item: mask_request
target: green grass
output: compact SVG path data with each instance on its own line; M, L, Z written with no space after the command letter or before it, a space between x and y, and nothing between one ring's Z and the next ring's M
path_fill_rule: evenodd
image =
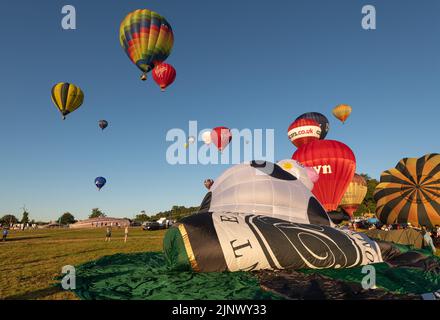
M105 256L120 253L128 253L152 251L161 251L164 230L146 232L138 228L130 228L128 242L124 244L124 229L113 229L113 234L111 242L105 242L105 229L75 230L63 229L11 231L6 242L0 242L0 299L77 299L73 293L60 290L53 286L55 277L60 275L62 267L66 265L76 265Z

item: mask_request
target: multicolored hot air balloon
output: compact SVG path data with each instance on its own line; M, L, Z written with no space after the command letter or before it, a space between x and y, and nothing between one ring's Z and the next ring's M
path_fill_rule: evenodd
M362 176L355 174L346 191L340 203L340 205L344 211L352 217L357 210L364 199L367 193L368 189L366 180Z
M176 75L176 71L173 66L169 65L171 64L162 63L154 67L152 72L153 76L153 78L157 84L158 84L161 89L161 91L163 91L175 81Z
M104 186L106 183L107 182L105 178L103 177L97 177L95 180L95 184L99 191L100 191L103 186L104 188Z
M58 83L52 88L51 95L52 100L55 105L61 113L64 121L67 115L72 112L79 108L83 104L84 98L84 94L82 90L78 87L72 84L68 83Z
M297 118L294 120L306 119L310 119L315 121L320 125L321 131L320 138L321 140L325 139L330 127L329 126L329 120L323 114L316 112L309 112L301 115Z
M215 127L211 132L211 140L215 145L218 149L219 151L223 151L231 141L232 139L232 134L229 128L225 127Z
M343 123L345 123L345 122L350 115L352 111L352 107L348 105L344 104L340 104L334 108L332 112L334 116L338 119Z
M432 227L436 225L440 225L440 154L428 154L418 159L416 158L404 158L397 164L395 168L384 171L381 175L380 182L375 191L374 198L377 202L376 214L383 223L405 223L409 222L416 226L423 226Z
M314 120L304 118L306 119L302 119L296 120L289 126L288 131L288 137L291 142L298 148L305 144L315 140L319 140L321 135L321 129L319 124Z
M108 122L105 120L100 120L98 123L99 127L103 130L108 127Z
M314 184L313 193L328 212L336 210L355 173L356 165L356 159L351 149L346 145L338 141L330 140L317 140L301 146L291 157L305 166L314 168L319 175L318 181Z
M120 28L120 44L130 59L143 73L141 79L146 81L146 74L151 71L154 67L167 59L172 50L174 42L174 36L171 26L164 17L155 12L145 9L140 9L128 14L122 22Z

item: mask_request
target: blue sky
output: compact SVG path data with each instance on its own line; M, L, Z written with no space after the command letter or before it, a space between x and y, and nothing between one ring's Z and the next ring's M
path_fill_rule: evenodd
M169 166L164 155L170 143L165 140L166 132L173 128L187 129L189 120L197 120L200 129L224 125L232 128L275 129L275 154L277 159L289 158L295 150L287 138L287 127L299 115L310 110L324 113L331 120L331 130L326 138L339 140L350 146L356 154L358 171L378 178L382 171L394 166L402 157L417 157L440 150L438 134L440 62L439 19L440 1L356 1L350 0L326 1L175 0L147 1L38 1L0 1L0 33L3 45L0 62L1 102L0 107L0 215L11 213L20 216L22 205L26 205L35 220L55 219L67 210L79 218L85 218L95 206L110 215L131 217L143 210L152 213L178 205L198 205L205 192L202 183L206 177L216 178L228 165L191 165ZM163 14L173 27L175 36L174 50L167 61L177 68L177 80L166 93L161 93L152 80L146 83L139 81L139 71L128 59L119 44L118 35L120 23L127 13L138 8L147 8ZM61 80L75 83L84 90L86 97L83 107L63 121L50 100L50 88ZM366 4L375 4L377 12L377 31L366 31L361 28L361 7ZM74 5L77 11L77 30L67 31L61 28L61 7L66 4ZM344 126L331 116L332 107L340 103L353 105L353 114ZM105 176L109 183L100 193L92 182L96 176ZM111 126L101 133L96 122L106 118Z

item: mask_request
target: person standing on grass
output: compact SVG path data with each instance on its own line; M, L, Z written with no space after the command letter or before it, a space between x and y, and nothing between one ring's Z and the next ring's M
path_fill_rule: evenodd
M125 235L124 242L126 243L127 242L128 234L128 226L126 226L125 229Z
M112 233L111 227L108 226L106 229L106 236L105 241L109 241L110 243L111 239Z
M8 234L8 230L7 228L3 228L2 235L2 241L6 241L7 236Z

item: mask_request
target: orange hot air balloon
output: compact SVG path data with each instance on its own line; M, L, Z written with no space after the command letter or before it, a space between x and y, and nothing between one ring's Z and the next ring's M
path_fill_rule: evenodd
M153 78L155 81L160 87L162 91L163 91L175 81L176 75L176 71L172 65L166 63L162 63L158 65L153 69Z
M305 166L314 168L319 175L319 179L314 185L312 192L318 199L325 208L327 212L335 211L354 176L356 167L356 160L352 151L348 146L341 142L333 140L316 140L302 146L293 154L292 158Z
M363 177L357 174L355 174L344 195L341 201L340 205L346 213L353 217L354 212L356 212L359 206L364 199L367 193L368 188L367 187L367 183Z
M352 111L352 107L348 105L344 104L340 104L334 108L332 112L334 116L338 119L343 123L345 123L345 122L350 115Z

